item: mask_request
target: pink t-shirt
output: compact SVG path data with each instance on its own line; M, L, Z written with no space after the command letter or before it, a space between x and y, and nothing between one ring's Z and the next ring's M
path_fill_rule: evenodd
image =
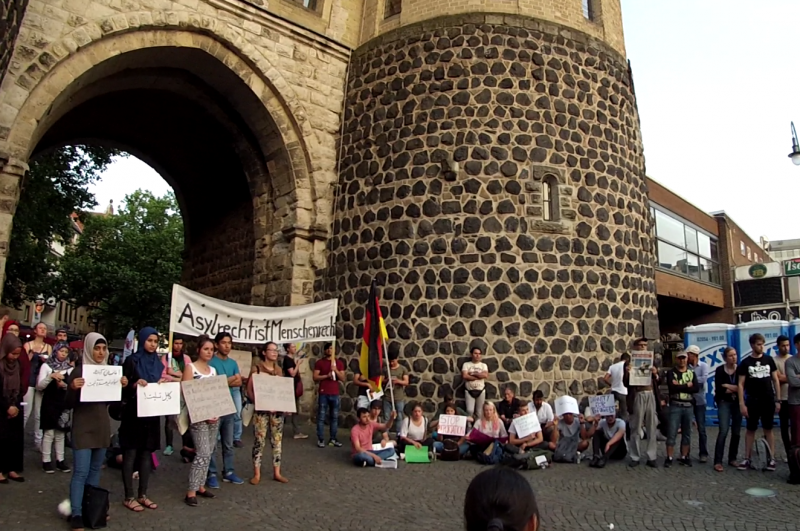
M366 427L359 423L351 428L351 442L352 446L351 451L351 456L355 456L359 452L357 449L360 445L361 451L371 451L372 447L372 442L374 427L373 428L374 423L370 423Z
M162 372L162 378L174 382L181 381L177 378L167 374L167 362L168 356L164 354L161 358L162 364L164 366L164 370ZM184 366L187 368L191 367L191 359L188 355L184 355Z

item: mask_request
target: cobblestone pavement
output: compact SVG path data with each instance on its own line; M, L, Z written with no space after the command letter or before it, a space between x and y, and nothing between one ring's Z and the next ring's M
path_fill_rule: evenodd
M214 500L201 499L199 508L189 508L182 503L189 465L182 464L178 456L160 457L162 465L151 478L150 497L161 505L158 510L135 514L122 507L122 486L119 470L103 470L102 484L112 492L110 530L153 530L164 531L216 529L334 530L425 529L447 531L463 529L461 518L465 488L482 467L473 462L452 463L438 462L431 465L401 465L398 470L361 469L350 465L348 447L317 449L313 437L306 440L284 440L283 472L291 481L285 485L263 480L260 486L223 484ZM534 487L541 508L544 531L603 530L613 523L615 531L768 530L795 530L800 528L800 487L786 485L788 469L782 461L776 473L744 472L728 469L722 474L714 472L711 464L696 464L690 469L675 465L672 469L631 468L616 462L601 471L582 465L556 465L545 471L524 472ZM56 513L56 504L67 497L70 474L44 475L37 460L38 455L31 450L26 454L26 483L0 485L0 527L5 531L67 529ZM245 479L250 479L250 435L246 436L244 449L236 449L236 471ZM750 487L773 489L776 497L757 499L744 493ZM710 429L709 440L714 441L716 430ZM340 438L347 441L345 431Z

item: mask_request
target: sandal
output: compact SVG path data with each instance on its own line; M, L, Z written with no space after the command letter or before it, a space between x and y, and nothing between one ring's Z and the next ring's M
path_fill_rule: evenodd
M205 490L201 491L197 491L195 495L206 498L215 498L215 495L208 490Z
M140 512L144 511L144 509L141 504L140 504L134 499L129 499L124 501L123 505L130 510L134 512Z
M138 499L138 502L143 506L148 509L154 510L158 508L157 504L153 502L145 496Z
M723 472L724 470L723 465L721 464L715 464L714 466L714 470L718 472Z

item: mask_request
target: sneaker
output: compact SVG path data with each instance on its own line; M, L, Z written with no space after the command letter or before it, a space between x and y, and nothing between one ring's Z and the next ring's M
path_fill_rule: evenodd
M223 476L223 482L226 482L231 483L236 485L240 485L244 483L244 481L233 473L229 473L229 474Z
M46 462L42 463L43 471L48 474L53 474L55 471L54 466L52 462Z
M708 456L706 455L701 455L699 458L699 462L702 463L707 463L708 461Z
M319 441L318 439L317 446L319 448L325 448L326 445L325 445L324 441L320 439Z
M648 460L645 465L651 468L657 468L657 461L655 460Z
M331 439L328 444L329 446L336 447L338 448L343 446L342 443L335 439Z
M770 459L766 467L766 470L769 471L775 471L777 465L775 459Z
M79 515L74 515L70 517L70 528L74 530L83 530L84 526L83 517Z
M308 439L308 435L306 434L300 433L296 433L293 438L296 439Z
M214 475L209 475L206 482L206 487L213 489L219 489L220 487L217 477Z
M60 471L66 473L71 472L71 468L67 465L65 461L58 461L56 464L56 469Z
M673 458L667 457L664 462L664 468L669 468L672 466L673 462Z
M693 465L690 457L688 456L684 456L686 457L682 457L678 458L678 463L683 466L692 467Z
M243 448L244 446L243 442L240 440L235 440L234 443L234 447L237 448Z
M636 460L638 461L631 460L628 466L632 468L638 467L640 465L640 461Z
M167 445L164 450L163 453L164 456L169 456L173 455L174 451L173 447L171 445Z
M745 471L750 469L751 467L751 460L749 459L745 459L738 463L737 469L740 470Z

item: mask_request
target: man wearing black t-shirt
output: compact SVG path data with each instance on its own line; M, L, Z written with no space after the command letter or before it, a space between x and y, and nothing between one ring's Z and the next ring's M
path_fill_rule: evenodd
M765 339L762 334L752 334L748 340L752 349L752 355L742 360L737 369L739 396L739 403L742 415L747 419L746 426L746 435L745 458L738 466L738 470L748 470L751 466L751 454L757 428L760 420L763 430L765 439L769 447L771 456L766 469L773 472L777 466L774 457L775 447L772 429L774 415L780 410L780 383L778 377L777 366L772 358L763 354Z

